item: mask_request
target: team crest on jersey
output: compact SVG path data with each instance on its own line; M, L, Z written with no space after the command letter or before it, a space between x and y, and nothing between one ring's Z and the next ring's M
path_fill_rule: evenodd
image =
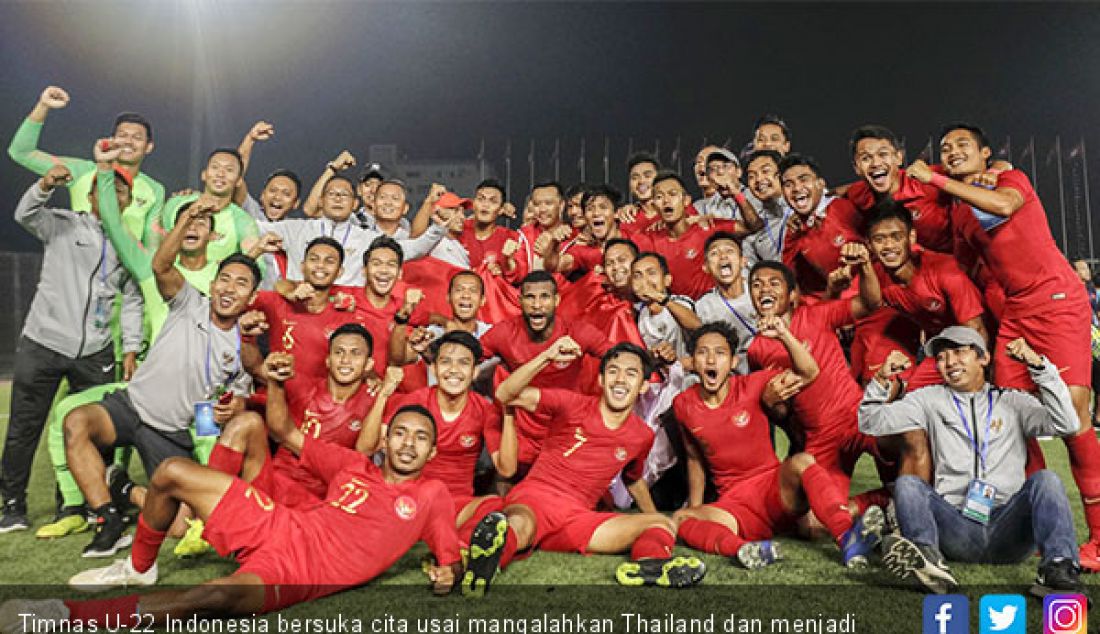
M921 218L922 212L919 210L915 210L911 212L911 216L913 220L917 220Z
M572 362L570 361L558 361L553 364L555 368L561 369L565 369L569 367Z
M1000 433L1004 425L1003 419L995 419L991 422L990 427L991 431L995 433Z
M735 426L740 428L745 426L750 422L750 417L747 411L742 410L734 416L732 420Z
M942 303L936 299L932 299L928 302L927 306L930 311L939 311L942 307Z
M223 352L222 358L223 360L223 364L227 366L233 366L236 361L236 357L232 354L227 352Z
M697 250L693 249L688 249L685 253L686 258L691 259L695 259L695 258L698 254Z
M417 511L417 504L414 498L407 495L402 495L395 500L394 507L395 512L402 520L410 520L414 518Z
M833 240L833 244L836 246L842 246L845 242L845 237L841 234L836 234Z
M626 448L622 446L615 448L614 455L617 460L621 462L627 460L628 454Z
M362 425L361 421L356 419L357 420L352 420L349 424L349 429L352 431L359 431L362 429Z
M477 438L474 434L465 434L460 437L460 445L464 448L471 448L476 444Z

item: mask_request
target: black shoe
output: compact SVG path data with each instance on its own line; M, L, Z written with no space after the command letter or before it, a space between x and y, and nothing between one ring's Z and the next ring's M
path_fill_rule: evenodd
M899 534L890 534L883 538L883 549L882 562L889 572L902 579L914 578L926 589L937 594L945 594L954 591L959 585L945 564L942 554L935 548L928 545L917 545Z
M469 558L461 583L461 591L464 596L478 598L483 597L498 571L506 540L508 528L507 517L502 512L490 512L476 526L470 538Z
M27 511L25 502L15 499L5 501L3 508L2 514L0 514L0 534L5 533L29 529L30 525L27 515Z
M92 541L83 551L83 558L100 558L113 556L121 549L129 546L132 541L132 537L124 533L125 526L117 509L108 506L106 509L98 510L95 529L95 535Z
M696 557L677 556L672 558L648 559L625 562L619 565L616 571L616 579L620 585L631 586L656 586L670 588L683 588L699 584L705 576L706 565Z
M125 514L134 506L130 500L130 493L134 485L132 481L129 477L125 467L119 464L112 464L106 471L106 482L112 499L112 503L115 508L119 510L120 514Z
M1077 563L1069 559L1061 559L1046 563L1039 568L1035 584L1031 587L1030 592L1033 596L1043 597L1049 594L1083 594L1085 585L1079 580L1080 568Z

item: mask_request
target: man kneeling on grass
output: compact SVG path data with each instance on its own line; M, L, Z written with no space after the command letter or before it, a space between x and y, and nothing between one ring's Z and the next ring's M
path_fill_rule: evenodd
M903 387L895 376L910 365L904 354L894 350L867 387L859 412L859 428L864 433L879 436L919 429L927 431L933 454L933 486L914 476L899 476L894 496L901 535L888 535L883 542L883 562L890 571L904 578L915 576L928 590L943 594L958 585L944 562L943 553L952 560L977 563L1012 563L1024 560L1038 547L1041 557L1037 580L1030 592L1040 597L1053 592L1081 592L1075 533L1067 496L1058 475L1045 469L1026 476L1027 438L1044 435L1063 436L1074 433L1080 425L1067 387L1053 363L1035 352L1022 338L1007 343L1006 352L1012 359L1026 364L1031 378L1039 388L1039 397L1015 390L999 388L986 381L985 370L990 360L982 335L966 326L951 326L926 343L925 353L933 358L946 384L926 387L898 399Z
M436 423L427 409L411 405L396 411L388 426L381 469L362 453L304 435L288 417L271 424L271 434L299 458L301 465L329 485L325 500L307 509L289 509L243 480L181 458L168 458L154 473L138 525L131 556L107 568L79 574L69 583L85 590L156 583L157 572L155 561L162 540L181 503L187 503L206 524L204 536L223 556L233 552L242 566L232 575L213 580L195 588L99 600L69 601L54 599L39 601L12 600L0 605L0 632L24 632L22 614L34 614L37 618L84 623L129 622L138 613L160 628L170 617L246 615L277 610L365 583L381 574L421 539L426 542L438 563L428 571L436 594L449 593L461 566L452 499L443 483L418 478L426 462L435 455ZM284 380L278 368L264 368L270 382Z
M631 411L654 366L648 353L632 343L619 343L602 356L599 380L601 395L589 396L566 390L529 387L535 375L551 364L567 364L584 354L580 344L564 335L532 360L517 369L497 387L496 398L505 405L537 413L552 421L541 451L526 478L505 496L503 512L491 512L480 521L470 540L470 560L461 585L466 596L482 596L499 569L507 565L519 551L536 546L546 551L612 554L630 551L631 560L620 565L615 576L622 585L690 586L701 582L706 570L702 561L694 557L672 557L676 532L675 521L657 512L642 472L655 437L651 429ZM620 472L641 513L624 514L594 510L610 481Z

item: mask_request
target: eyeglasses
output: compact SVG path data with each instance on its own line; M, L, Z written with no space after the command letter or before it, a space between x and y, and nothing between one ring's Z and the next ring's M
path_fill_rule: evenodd
M340 190L330 190L325 193L325 197L332 198L351 198L354 194L351 192Z

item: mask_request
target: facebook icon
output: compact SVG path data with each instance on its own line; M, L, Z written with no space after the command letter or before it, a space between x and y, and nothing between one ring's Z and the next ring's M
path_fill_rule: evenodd
M967 597L963 595L929 595L924 598L923 607L923 634L968 634L969 628L969 605Z

